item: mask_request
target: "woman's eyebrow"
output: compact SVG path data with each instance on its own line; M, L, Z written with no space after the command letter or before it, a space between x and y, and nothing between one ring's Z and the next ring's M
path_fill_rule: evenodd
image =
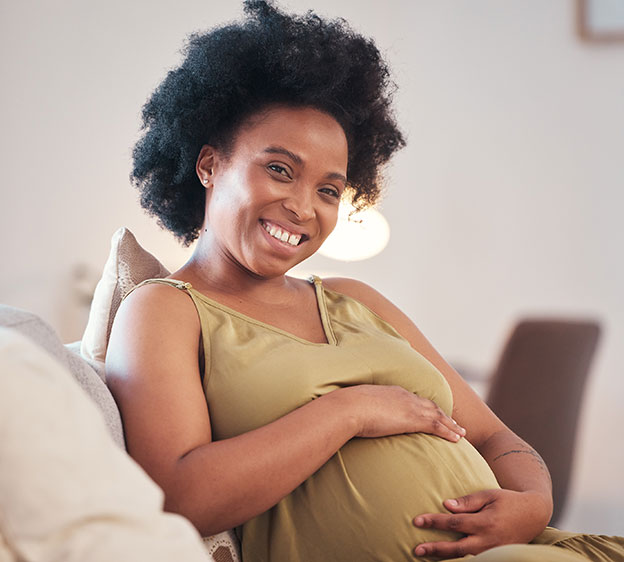
M287 156L298 165L302 165L303 161L301 157L290 151L282 147L278 146L271 146L264 149L264 153L275 154L281 154Z
M288 157L294 162L298 165L303 165L303 160L301 157L285 148L280 146L270 146L264 149L264 153L275 154L280 154L284 155ZM332 172L327 174L327 179L335 179L347 184L347 178L342 174L336 172Z
M335 179L340 181L344 183L346 187L347 182L347 178L342 174L334 172L331 173L327 174L326 178L331 179Z

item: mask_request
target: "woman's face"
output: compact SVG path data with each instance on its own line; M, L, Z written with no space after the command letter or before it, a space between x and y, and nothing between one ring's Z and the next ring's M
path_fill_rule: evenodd
M205 226L219 256L260 277L274 277L282 274L314 253L335 227L340 199L345 188L348 154L347 142L343 129L334 118L316 109L276 106L251 117L239 130L233 148L227 157L207 147L203 149L197 164L201 180L212 167L212 184L208 188Z

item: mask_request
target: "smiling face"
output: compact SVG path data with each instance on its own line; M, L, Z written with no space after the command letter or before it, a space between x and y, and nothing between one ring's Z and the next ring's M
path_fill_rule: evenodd
M208 179L204 240L210 252L211 260L220 259L256 276L266 278L281 275L317 251L336 224L340 198L345 188L348 153L347 141L343 129L333 117L316 109L276 106L252 117L240 128L231 151L227 156L209 147L203 147L196 168L201 181Z

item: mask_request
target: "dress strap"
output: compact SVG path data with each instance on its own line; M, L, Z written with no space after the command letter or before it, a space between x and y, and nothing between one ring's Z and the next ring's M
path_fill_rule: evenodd
M309 282L313 283L315 288L319 312L326 337L329 344L333 345L337 345L337 339L333 330L330 317L327 306L327 304L321 278L315 275L309 277Z
M145 285L150 284L161 284L168 285L174 287L178 289L187 291L193 288L190 283L181 281L180 280L160 278L153 278L151 279L147 279L139 283L130 289L127 293L123 295L122 300L124 299L135 290Z

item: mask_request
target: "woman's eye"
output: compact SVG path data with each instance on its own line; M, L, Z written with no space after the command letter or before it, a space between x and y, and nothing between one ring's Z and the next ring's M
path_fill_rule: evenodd
M320 189L321 192L329 195L336 198L340 198L340 193L337 189L329 187L325 187Z
M288 170L282 166L277 164L269 164L268 168L273 171L288 178L290 178L290 176Z

